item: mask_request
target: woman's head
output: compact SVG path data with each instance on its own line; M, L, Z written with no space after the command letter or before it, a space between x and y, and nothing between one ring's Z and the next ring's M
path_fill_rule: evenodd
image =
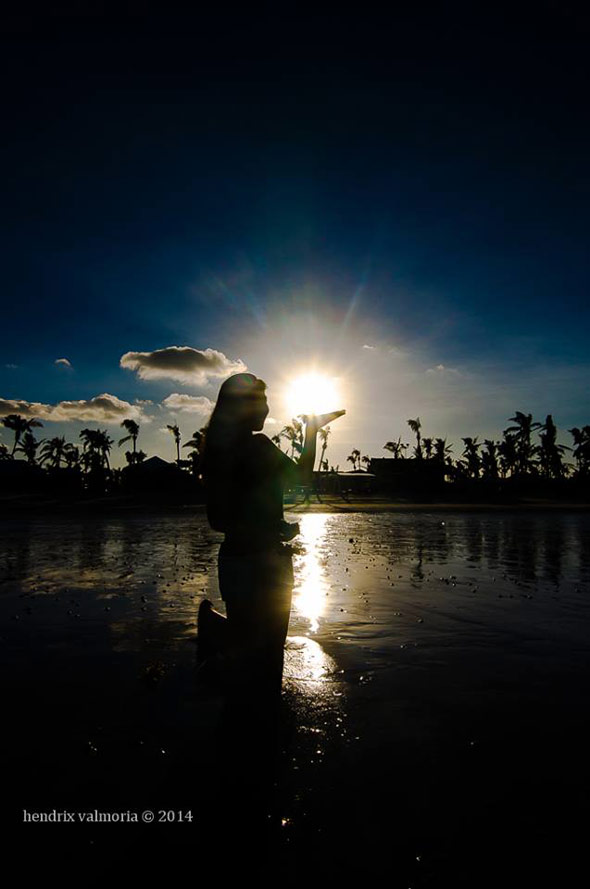
M228 514L228 506L231 496L231 478L234 466L245 440L252 432L261 430L269 411L265 393L266 383L249 373L237 373L225 380L220 388L215 406L208 422L205 427L204 445L201 453L200 470L207 488L207 511L210 523L216 530L224 530Z
M220 388L216 404L211 417L210 423L214 420L223 422L237 432L243 432L260 431L269 412L265 391L266 383L262 380L249 373L239 373L231 376L223 382Z
M204 452L208 453L208 459L203 461L203 466L215 455L231 452L238 443L253 431L261 430L269 411L265 393L266 383L262 380L249 373L239 373L233 375L224 381L220 388L215 406L205 428Z

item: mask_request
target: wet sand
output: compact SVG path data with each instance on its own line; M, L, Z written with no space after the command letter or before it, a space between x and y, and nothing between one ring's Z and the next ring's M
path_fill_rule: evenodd
M319 501L314 494L306 503L300 494L295 501L285 501L285 508L296 514L324 513L441 512L535 512L541 511L560 512L590 512L590 503L581 500L570 502L537 498L524 498L494 502L428 502L374 495L369 496L353 494L346 500L339 496L322 494ZM115 495L77 500L55 499L26 494L22 495L0 494L0 518L14 516L62 515L71 518L78 515L143 515L147 512L163 515L205 515L205 504L176 501L171 497L163 496L160 501L153 497L140 498L124 495Z
M521 886L552 871L563 881L583 859L590 786L586 705L589 688L590 517L585 513L434 510L423 508L397 513L286 512L286 519L302 522L294 561L296 581L281 703L276 719L256 709L254 697L227 710L215 687L195 684L196 612L205 595L223 612L217 584L216 553L221 539L198 514L17 518L1 522L0 591L5 715L4 762L11 779L5 807L8 835L28 853L65 851L88 867L106 861L189 861L197 877L199 857L220 854L225 867L255 871L271 859L281 870L277 883L378 880L395 887L482 885L500 878L502 886ZM26 812L155 812L155 823L22 823Z

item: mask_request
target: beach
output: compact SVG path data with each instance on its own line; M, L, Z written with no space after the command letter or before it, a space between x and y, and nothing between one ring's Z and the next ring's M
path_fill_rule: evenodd
M222 536L210 530L202 512L135 511L126 515L18 516L2 519L0 572L1 634L4 654L5 757L11 776L6 812L10 836L26 850L68 848L86 864L130 853L193 858L198 851L243 848L242 867L258 868L262 850L285 869L283 883L300 885L313 865L314 879L386 879L391 886L485 885L494 873L507 887L553 870L564 879L582 856L589 791L587 703L589 680L590 518L585 510L416 508L342 511L285 507L286 520L301 522L293 556L295 580L280 711L276 725L245 703L221 747L219 730L224 704L218 691L195 682L197 608L205 596L222 612L215 559ZM86 813L77 823L27 820L23 813ZM146 810L154 813L153 823L140 820Z

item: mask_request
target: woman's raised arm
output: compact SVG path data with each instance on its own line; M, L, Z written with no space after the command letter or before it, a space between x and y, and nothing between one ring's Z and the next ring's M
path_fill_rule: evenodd
M313 471L316 455L317 433L319 429L346 413L341 410L319 415L301 415L306 424L304 443L300 458L296 464L293 460L293 470L289 473L292 483L311 486L313 479Z

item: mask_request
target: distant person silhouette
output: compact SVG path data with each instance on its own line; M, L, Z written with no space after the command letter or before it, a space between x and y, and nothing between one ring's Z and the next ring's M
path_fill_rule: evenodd
M281 691L284 653L292 601L293 581L292 549L288 542L299 534L299 525L285 522L283 512L283 494L285 486L311 482L315 458L317 430L345 411L318 416L302 416L306 423L305 441L299 462L295 462L260 431L269 412L265 382L250 373L239 373L231 376L221 385L215 407L206 427L201 469L206 491L207 518L212 528L226 534L218 552L218 573L220 593L226 607L227 621L214 611L209 600L203 600L199 610L199 646L206 657L219 648L234 689L246 688L277 695Z

